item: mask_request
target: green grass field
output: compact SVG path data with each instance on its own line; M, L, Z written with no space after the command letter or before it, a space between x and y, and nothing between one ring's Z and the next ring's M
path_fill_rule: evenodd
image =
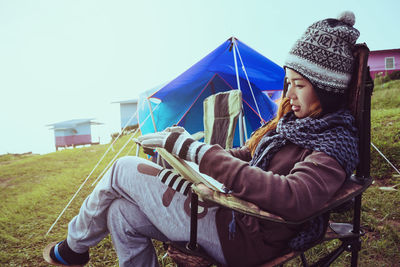
M102 145L64 150L43 155L26 154L20 155L9 154L0 156L0 241L0 266L47 266L42 259L42 249L47 243L64 239L67 232L67 223L78 211L83 199L94 189L91 185L117 152L129 140L127 135L114 144L113 148L88 180L84 187L48 236L45 236L46 232L107 149L108 145ZM366 232L360 257L360 266L400 266L400 185L391 190L381 190L382 186L393 186L400 183L400 178L389 165L372 147L371 173L376 182L364 193L363 202L362 225ZM396 166L400 169L400 81L391 81L384 84L377 84L374 89L372 108L372 141L388 158ZM118 261L110 239L106 238L95 248L91 249L90 266L118 266ZM165 253L159 243L155 242L161 266L174 266L168 258L162 259ZM344 254L332 266L348 266L349 255ZM325 252L326 248L318 247L309 252L307 256L311 258ZM120 155L134 155L133 143L129 143ZM348 219L348 214L335 215L336 219L344 220ZM336 241L332 241L327 246L330 250L337 245ZM299 266L296 261L287 266Z

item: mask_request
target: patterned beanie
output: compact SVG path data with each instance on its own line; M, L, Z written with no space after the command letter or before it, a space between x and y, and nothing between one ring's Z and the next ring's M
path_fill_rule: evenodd
M342 107L345 101L345 94L351 79L354 61L353 50L355 43L360 34L358 30L353 27L355 20L355 16L353 12L347 11L341 14L337 19L327 19L316 22L307 28L306 32L302 36L293 46L283 66L292 69L300 74L311 82L321 103L324 114L325 113L337 110Z

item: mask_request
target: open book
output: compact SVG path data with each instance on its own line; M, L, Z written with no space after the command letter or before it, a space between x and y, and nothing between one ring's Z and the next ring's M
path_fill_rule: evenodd
M209 176L199 172L198 165L192 162L186 161L179 158L170 153L163 148L156 148L156 150L162 158L163 158L182 176L195 184L202 183L214 191L211 192L213 193L205 192L195 186L191 188L204 200L207 200L243 213L262 218L268 218L268 220L276 222L284 222L285 220L278 216L262 210L254 204L240 199L230 194L223 184Z
M210 176L207 175L200 172L197 164L179 158L169 152L163 148L156 148L156 150L162 158L166 160L176 171L186 179L194 183L194 184L201 183L205 184L206 186L215 191L225 193L228 191L223 184L219 182Z

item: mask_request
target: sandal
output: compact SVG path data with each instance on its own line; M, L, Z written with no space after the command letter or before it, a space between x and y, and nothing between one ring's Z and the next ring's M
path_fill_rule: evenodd
M89 260L89 254L88 252L80 254L72 251L68 246L66 240L59 242L53 242L49 244L44 248L43 253L43 257L46 262L52 265L57 266L61 266L80 267L85 265Z

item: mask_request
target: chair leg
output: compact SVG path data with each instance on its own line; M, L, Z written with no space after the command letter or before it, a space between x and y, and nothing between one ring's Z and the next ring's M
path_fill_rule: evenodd
M343 244L327 255L311 265L313 267L321 267L321 266L325 267L330 266L330 264L334 262L345 250L345 245Z
M188 249L192 250L196 250L197 248L197 227L198 203L198 197L196 193L192 192L191 197L191 215L190 224L191 222L190 229L190 240L188 244L187 245Z
M351 259L351 267L357 267L358 265L358 259L359 249L360 251L359 246L361 246L357 244L353 244L351 250L352 250L351 253L352 254ZM358 243L362 243L359 241L358 239Z
M307 260L303 251L300 255L300 256L302 263L303 267L309 267Z
M353 231L355 233L360 233L361 217L361 203L362 195L359 195L355 197L354 210ZM351 245L351 251L352 255L351 260L351 265L352 267L356 267L358 264L358 252L360 251L361 247L361 243L359 237L358 239L353 241Z

